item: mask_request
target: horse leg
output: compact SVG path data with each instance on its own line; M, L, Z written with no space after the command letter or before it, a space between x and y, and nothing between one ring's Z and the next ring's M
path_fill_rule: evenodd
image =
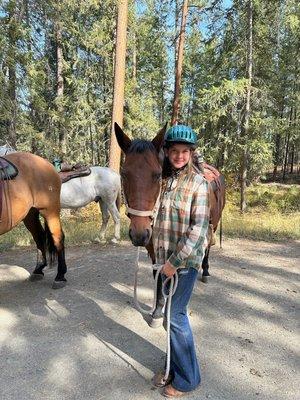
M46 243L46 235L39 218L39 211L34 208L30 208L29 212L23 221L25 226L31 234L37 246L37 260L35 269L31 275L30 278L31 281L41 280L44 277L43 268L47 265L45 243Z
M149 321L147 320L148 325L153 328L156 328L161 326L162 324L163 312L162 312L165 302L162 291L162 279L161 274L159 274L157 283L156 292L156 301L155 308L153 312ZM152 264L155 264L156 258L155 260L155 255L153 246L152 237L149 242L146 246L146 248L150 257L152 261ZM153 270L153 275L154 279L155 279L158 272L157 270Z
M118 243L118 242L120 239L120 214L115 203L115 202L108 205L109 212L110 212L114 221L114 237L112 240L113 243Z
M100 197L99 201L99 205L102 217L102 224L100 230L100 241L104 241L108 223L110 215L109 216L108 207L107 205Z
M209 257L210 247L207 247L205 251L205 254L202 263L202 275L201 280L203 283L207 283L208 281L208 277L210 276L209 271L209 263L208 261Z
M151 318L149 325L152 328L157 328L161 326L162 324L163 312L162 312L165 302L162 292L162 279L161 274L159 274L156 291L156 306ZM156 278L157 270L154 270L153 273L154 279Z
M48 249L51 256L57 254L58 261L57 274L53 283L52 288L56 289L64 287L66 283L65 273L67 272L67 268L65 260L64 239L64 234L62 230L59 214L59 212L53 212L49 213L44 211L43 214L46 224L46 233L48 240Z

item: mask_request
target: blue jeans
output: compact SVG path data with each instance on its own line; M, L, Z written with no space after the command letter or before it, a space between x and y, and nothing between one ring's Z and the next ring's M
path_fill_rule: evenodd
M178 285L175 293L172 298L171 310L170 327L171 354L170 373L173 377L172 386L179 391L187 392L195 389L200 383L201 379L199 366L197 360L193 337L187 314L187 306L192 294L194 284L197 278L198 272L195 268L185 269L179 270Z

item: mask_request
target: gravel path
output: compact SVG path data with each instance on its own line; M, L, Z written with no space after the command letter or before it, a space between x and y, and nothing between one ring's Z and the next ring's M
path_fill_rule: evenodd
M132 295L133 274L136 251L129 243L123 242L120 246L106 245L90 245L67 248L68 286L58 291L50 288L56 271L47 268L44 281L31 283L27 279L35 263L35 250L28 248L2 253L0 261L0 400L29 400L33 399L62 400L128 400L161 399L160 391L152 387L150 381L152 374L163 365L165 346L165 332L162 327L155 330L149 328L139 313L133 308ZM295 400L300 398L299 363L299 333L297 319L299 308L299 276L300 242L274 244L244 240L225 239L224 249L214 248L211 255L211 277L208 284L197 282L189 310L202 371L202 386L186 398L192 399L233 400ZM143 252L139 294L143 302L150 302L152 281L149 261Z

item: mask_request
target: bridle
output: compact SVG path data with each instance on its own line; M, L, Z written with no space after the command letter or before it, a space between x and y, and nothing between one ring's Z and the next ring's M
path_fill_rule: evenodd
M131 208L128 203L127 199L125 195L124 188L123 191L124 202L126 209L126 215L129 216L129 214L136 216L143 217L149 217L150 219L154 219L155 216L159 205L161 192L162 184L161 178L159 184L160 185L159 194L158 194L156 202L152 210L139 210ZM124 187L123 185L122 183L122 187Z

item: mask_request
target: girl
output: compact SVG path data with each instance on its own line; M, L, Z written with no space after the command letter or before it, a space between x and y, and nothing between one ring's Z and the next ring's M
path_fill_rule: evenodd
M199 366L197 361L193 337L187 314L187 308L207 244L207 233L209 221L208 190L208 185L203 176L193 171L193 156L197 139L195 133L189 126L177 125L172 127L167 131L164 149L165 157L163 168L163 183L160 206L153 230L153 241L156 258L156 262L164 265L162 272L166 277L173 276L177 270L179 276L177 289L172 299L170 324L171 328L171 355L170 378L166 385L162 380L164 373L159 371L152 380L157 387L165 386L162 394L167 397L179 397L195 389L200 383L200 373Z

